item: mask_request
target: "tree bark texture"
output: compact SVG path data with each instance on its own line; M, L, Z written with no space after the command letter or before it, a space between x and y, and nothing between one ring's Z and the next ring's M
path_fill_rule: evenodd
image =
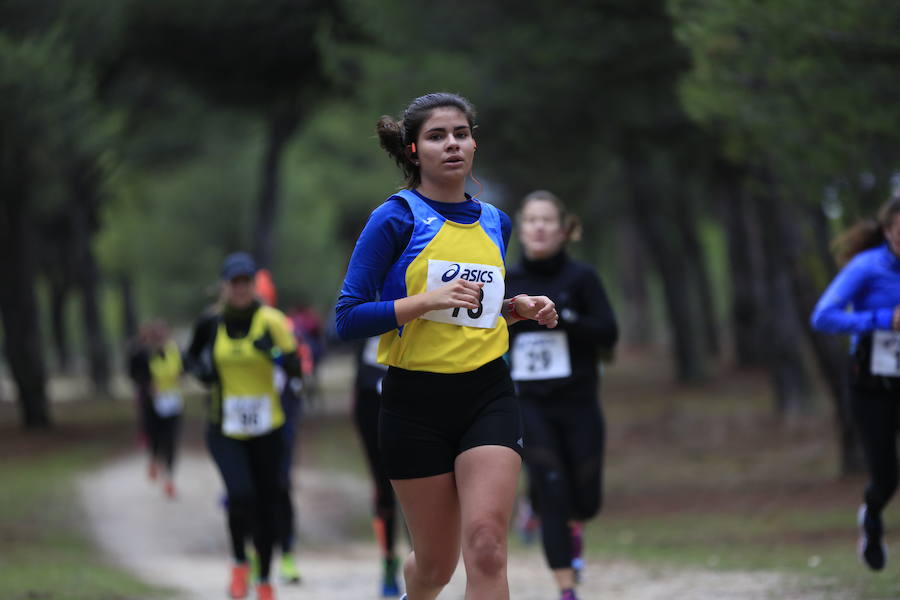
M650 306L650 297L647 280L647 258L642 243L632 219L624 221L618 231L618 267L620 274L619 279L622 290L622 297L628 299L621 308L623 342L637 346L648 346L653 342Z
M782 417L807 413L812 407L812 386L811 377L804 359L804 348L808 327L806 318L802 318L793 287L794 267L799 246L800 225L789 213L789 203L779 195L776 184L768 171L763 170L757 176L753 206L758 210L757 218L767 226L760 227L762 247L764 252L768 303L764 312L764 327L768 368L773 380L776 396L776 410Z
M78 161L72 166L69 180L71 196L69 210L72 230L73 252L77 257L77 278L82 297L85 332L87 344L90 375L96 392L101 395L109 396L110 360L106 338L104 334L99 299L99 271L91 244L95 221L97 217L98 193L98 174L95 166L90 160Z
M765 336L763 325L764 316L767 311L765 297L766 283L761 243L760 223L751 205L744 183L745 174L741 170L721 161L716 166L715 185L718 204L727 239L729 273L732 290L731 319L736 365L741 368L762 367L766 353L764 348Z
M631 201L631 217L634 221L662 280L664 297L672 335L674 359L678 379L683 382L701 380L706 376L705 352L700 304L693 300L691 286L691 267L676 234L672 235L671 221L667 217L662 199L666 196L646 155L635 147L627 147L623 153L625 181Z
M23 425L29 429L43 429L52 425L45 386L44 358L39 327L39 317L35 292L34 241L33 224L28 214L27 173L23 149L5 147L0 143L0 238L0 276L5 283L0 286L0 311L2 315L4 335L4 349L17 389L17 395Z
M261 166L261 182L253 249L254 258L260 268L270 268L274 259L274 245L275 225L278 213L280 186L280 167L284 148L296 130L300 120L299 108L291 104L274 107L269 116L266 148Z

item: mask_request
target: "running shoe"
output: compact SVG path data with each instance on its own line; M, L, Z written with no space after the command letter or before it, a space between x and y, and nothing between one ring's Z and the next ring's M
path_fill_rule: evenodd
M861 562L865 563L871 570L878 571L884 568L887 558L887 548L883 541L883 525L880 515L869 514L864 503L858 510L858 523L860 530L860 535L858 545L858 554Z
M398 600L408 600L407 595L405 594Z
M257 600L275 600L274 590L271 584L266 582L262 582L257 584L256 588Z
M147 473L148 479L152 480L156 480L158 473L158 468L156 463L153 459L149 463Z
M386 558L384 561L384 566L382 584L382 590L381 595L386 598L399 596L400 592L397 577L398 562L396 558Z
M228 590L229 596L234 599L245 598L248 594L249 566L245 563L233 565L231 572L231 578Z
M279 574L282 581L287 584L299 584L301 581L301 575L296 565L293 555L288 553L281 556L279 567Z
M176 496L176 492L174 482L170 481L166 481L164 485L164 492L167 498L175 500Z
M561 592L560 600L578 600L574 589L568 589Z

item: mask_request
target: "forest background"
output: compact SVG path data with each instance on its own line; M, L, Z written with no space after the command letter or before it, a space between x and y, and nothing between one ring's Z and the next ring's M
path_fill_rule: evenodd
M623 334L620 350L663 347L669 352L673 380L689 385L730 369L764 369L770 376L773 415L788 420L825 407L833 411L843 473L860 469L859 454L843 405L846 341L812 333L807 320L817 298L837 269L828 244L835 233L874 212L898 187L900 104L896 75L900 54L900 4L888 1L738 0L617 0L420 3L404 0L2 0L0 9L0 299L5 364L24 428L41 430L52 425L47 373L85 372L99 395L106 394L126 340L144 318L160 317L185 328L213 299L219 263L231 250L250 250L274 274L283 307L311 306L328 321L353 243L370 211L402 183L373 133L381 114L398 115L411 99L430 90L465 94L479 109L477 178L485 185L481 197L513 214L520 198L534 188L552 189L583 219L584 237L571 252L597 266L612 296Z

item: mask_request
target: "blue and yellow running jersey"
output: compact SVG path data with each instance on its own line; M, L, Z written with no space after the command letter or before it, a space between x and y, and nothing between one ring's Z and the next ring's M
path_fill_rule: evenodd
M432 290L457 278L484 283L479 309L456 308L431 311L404 325L381 336L378 352L378 362L405 369L441 373L458 373L472 371L504 354L509 346L507 324L500 314L505 288L505 252L499 210L483 201L480 220L470 224L457 223L446 219L413 192L404 190L396 194L407 202L413 215L413 232L407 248L389 270L381 292L381 300L394 300Z
M224 322L219 322L213 349L213 358L219 378L219 396L222 433L228 437L244 439L263 435L281 426L285 419L275 381L274 363L271 357L253 344L268 333L271 337L276 352L289 353L296 351L296 342L283 313L271 307L260 306L253 315L248 334L241 338L233 338L228 335Z

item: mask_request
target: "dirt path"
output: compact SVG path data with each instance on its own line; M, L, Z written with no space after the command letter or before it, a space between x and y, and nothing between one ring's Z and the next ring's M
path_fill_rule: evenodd
M116 461L83 478L79 490L89 518L89 525L103 549L117 561L147 581L179 590L182 597L194 600L224 600L228 552L223 513L217 502L221 487L217 473L205 454L186 454L179 468L179 499L169 502L145 479L143 458L136 455ZM367 482L351 476L334 475L302 469L295 474L301 484L296 500L301 512L298 560L305 578L302 586L279 586L278 595L283 600L361 600L377 598L378 563L376 550L372 544L348 543L341 540L348 514L367 514L370 492ZM628 562L588 562L586 581L579 591L583 600L609 598L619 600L753 600L769 598L807 600L823 597L799 594L787 579L775 573L728 573L645 568ZM512 555L510 562L511 593L514 600L548 600L556 597L554 586L537 550ZM463 599L464 579L461 566L441 599Z

